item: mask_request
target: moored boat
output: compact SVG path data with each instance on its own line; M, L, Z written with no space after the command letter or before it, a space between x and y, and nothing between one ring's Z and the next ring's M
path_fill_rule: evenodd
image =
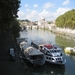
M28 59L26 60L35 65L40 65L40 66L45 64L44 54L41 52L39 51L41 50L38 50L32 47L29 47L25 49L24 52L25 59Z
M47 41L47 43L43 41L33 41L32 40L31 45L38 49L40 49L41 52L43 52L45 57L45 61L51 63L55 64L59 64L64 65L66 61L66 59L64 59L63 55L61 49L62 51L62 49L58 47L54 44L48 43Z
M29 62L35 65L41 65L39 66L44 65L45 61L44 57L44 53L43 53L38 49L32 47L26 42L24 41L20 43L21 52L22 52L24 57L23 58L25 59Z
M75 54L75 47L65 47L64 49L65 53L70 54Z

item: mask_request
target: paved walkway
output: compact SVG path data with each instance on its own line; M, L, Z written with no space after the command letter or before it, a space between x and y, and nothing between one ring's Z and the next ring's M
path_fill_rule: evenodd
M9 33L1 36L0 37L0 75L29 75L31 74L27 73L25 68L21 61L20 62L19 56L16 56L16 61L12 61L10 60L9 49L11 47L13 47L13 43L10 37L11 37L11 32L7 32Z

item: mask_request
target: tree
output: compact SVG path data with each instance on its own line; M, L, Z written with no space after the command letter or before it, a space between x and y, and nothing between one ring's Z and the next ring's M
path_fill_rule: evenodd
M12 29L11 27L12 31L13 40L15 40L16 37L19 37L19 33L18 33L21 29L20 25L19 27L20 24L17 19L14 19L13 23L12 21Z
M56 20L55 22L58 27L63 27L68 28L75 29L75 10L73 9L69 11L64 14L59 16Z
M7 29L13 26L11 25L13 24L11 24L14 19L15 18L19 17L17 15L18 9L20 6L20 0L0 0L0 32L6 32Z

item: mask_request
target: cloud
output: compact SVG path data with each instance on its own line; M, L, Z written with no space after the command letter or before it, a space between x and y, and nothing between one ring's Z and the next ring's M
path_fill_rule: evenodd
M38 4L35 4L34 7L38 7Z
M37 13L36 9L35 11L34 9L31 13L31 15L34 15L34 17Z
M48 11L45 9L40 13L39 14L39 19L41 19L43 17L47 18L46 19L46 20L50 20L52 17L52 12Z
M66 8L60 8L62 7L59 8L54 12L47 11L45 8L40 14L39 12L39 18L42 19L40 18L44 16L46 19L47 20L54 20L59 16L63 14L69 10L71 9L69 8L64 7Z
M63 5L66 5L70 3L70 0L65 0L63 3Z
M27 7L30 5L26 4L23 6Z
M45 17L51 15L49 14L50 12L45 9L40 13L39 14L40 17Z
M18 13L19 19L29 19L31 21L37 21L41 19L42 17L46 17L44 18L49 21L52 20L50 21L54 20L59 16L63 14L69 10L71 9L66 7L64 8L59 7L55 12L52 12L45 9L41 12L35 11L37 10L30 10L29 12L25 12L25 14L23 11L19 11ZM28 10L29 10L29 9L28 8Z
M32 10L29 14L26 15L26 18L32 21L34 21L38 20L38 12L36 10Z
M18 19L24 19L25 17L25 13L22 11L18 11L17 15L18 13Z
M54 6L55 5L49 2L45 3L47 4L44 4L43 8L46 9L50 8Z
M59 7L56 11L56 12L53 13L53 15L55 19L59 16L70 10L71 9L66 7L64 8Z
M32 11L30 9L26 9L27 13L28 12Z

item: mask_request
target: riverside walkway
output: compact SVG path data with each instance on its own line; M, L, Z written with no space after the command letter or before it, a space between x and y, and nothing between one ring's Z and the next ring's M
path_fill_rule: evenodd
M3 75L32 75L27 72L26 71L25 66L24 66L19 58L19 56L16 56L16 60L15 61L11 61L10 59L9 50L10 47L13 47L13 43L11 37L11 32L8 31L7 34L5 34L1 36L0 37L0 74Z

